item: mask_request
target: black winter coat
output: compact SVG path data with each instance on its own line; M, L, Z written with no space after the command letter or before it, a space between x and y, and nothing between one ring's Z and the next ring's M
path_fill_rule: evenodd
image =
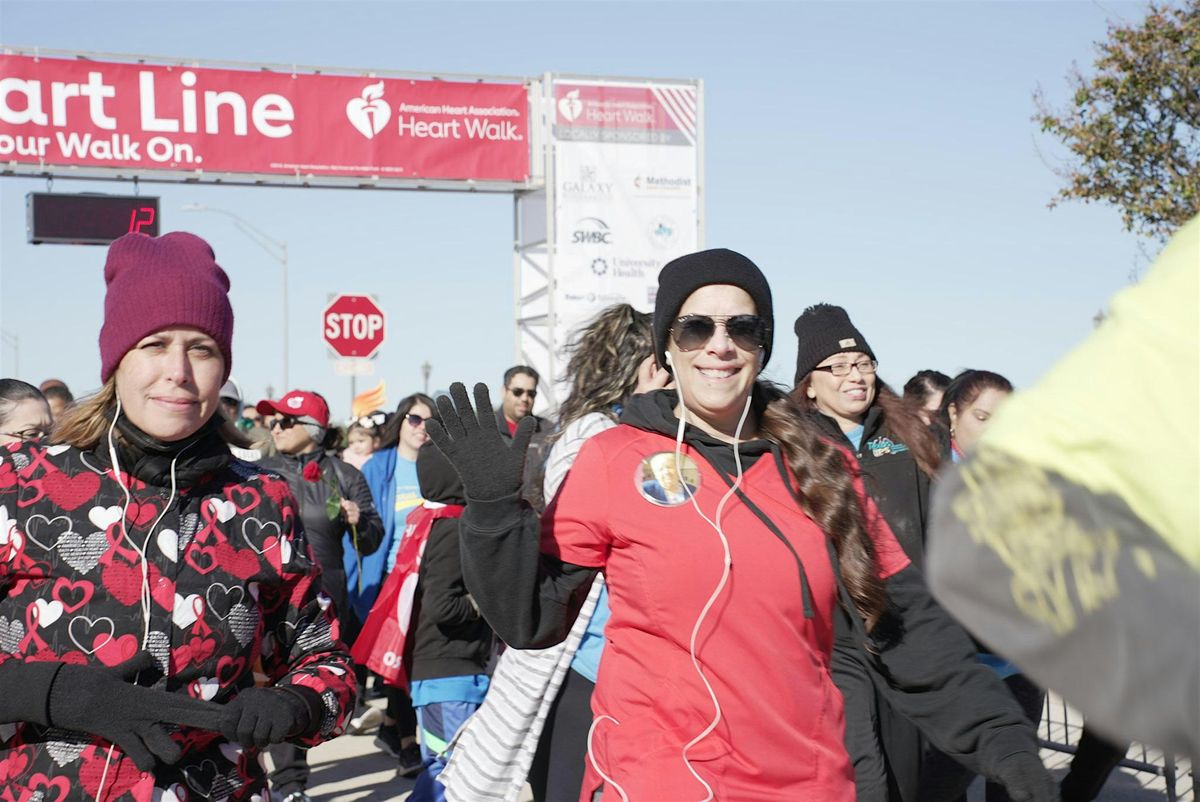
M468 592L463 578L458 517L434 520L421 562L416 597L417 621L416 636L412 641L412 679L419 680L484 673L490 658L493 639L492 631ZM417 461L418 476L422 497L428 502L463 506L466 502L461 481L457 473L431 442L420 450Z
M299 503L301 521L313 555L322 569L322 587L333 599L343 626L347 626L349 609L345 570L343 564L343 536L349 529L343 512L331 520L327 511L331 493L335 487L342 498L355 502L361 511L357 528L357 539L359 554L370 554L378 549L383 537L383 523L375 507L370 490L361 473L351 465L318 450L307 454L295 455L281 454L261 460L261 466L284 477ZM320 478L312 482L304 477L304 469L310 462L320 466Z
M923 568L925 532L930 510L930 479L920 468L908 445L902 442L887 424L882 409L875 404L869 411L863 423L864 430L860 446L855 452L866 487L910 560L919 568ZM831 439L843 447L852 448L851 444L833 419L814 411L811 416L816 425Z

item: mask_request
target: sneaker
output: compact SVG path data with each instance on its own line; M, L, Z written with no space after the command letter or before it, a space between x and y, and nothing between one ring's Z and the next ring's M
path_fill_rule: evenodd
M394 724L390 726L380 726L377 734L373 741L374 746L384 753L393 758L399 759L402 751L401 741L401 737L398 730Z
M403 777L416 777L425 767L425 762L421 754L420 748L418 744L414 742L409 744L401 749L398 757L399 765L399 774Z
M373 730L381 725L384 717L383 711L377 707L365 706L359 714L351 718L347 726L346 733L353 735L361 735Z

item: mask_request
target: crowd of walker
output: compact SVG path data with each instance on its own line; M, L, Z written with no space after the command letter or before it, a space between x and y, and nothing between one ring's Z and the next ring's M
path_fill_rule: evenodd
M528 783L537 802L829 800L924 802L964 800L968 784L982 775L988 801L1093 800L1137 733L1088 730L1065 780L1043 768L1036 731L1046 690L933 599L925 571L940 483L973 453L1014 386L991 370L921 371L895 392L880 373L883 333L859 330L846 308L814 302L793 322L798 354L791 388L761 379L777 340L771 286L754 261L724 248L683 255L662 267L653 315L619 303L577 330L569 346L566 397L548 420L532 413L542 380L531 366L497 367L499 406L485 385L455 384L436 400L420 393L336 427L324 398L303 388L249 404L234 378L229 280L205 240L176 231L156 238L130 233L107 250L99 391L76 400L63 382L0 379L0 800L275 800L308 801L307 748L344 733L370 734L404 777L417 777L410 800L515 801ZM1184 750L1200 741L1182 698Z

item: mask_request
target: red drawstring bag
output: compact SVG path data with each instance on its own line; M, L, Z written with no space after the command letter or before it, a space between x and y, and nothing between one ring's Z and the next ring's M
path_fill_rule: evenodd
M425 502L409 513L393 569L388 576L351 650L352 658L381 676L387 684L407 688L409 684L409 667L406 663L405 647L412 620L413 604L422 557L434 520L460 517L466 507Z

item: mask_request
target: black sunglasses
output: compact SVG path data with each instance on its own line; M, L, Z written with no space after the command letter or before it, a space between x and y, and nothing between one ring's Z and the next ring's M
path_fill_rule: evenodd
M424 424L429 419L414 413L410 413L405 416L410 426L415 428Z
M681 351L691 351L704 347L715 334L718 323L723 325L727 334L739 348L750 352L764 347L769 336L769 328L765 320L757 315L743 314L729 316L685 315L677 318L671 329L672 338Z
M270 424L270 429L279 428L286 431L296 425L298 421L295 417L283 416L272 420Z
M517 399L524 397L527 393L531 400L536 399L537 393L537 389L528 389L516 387L517 388L507 388Z

